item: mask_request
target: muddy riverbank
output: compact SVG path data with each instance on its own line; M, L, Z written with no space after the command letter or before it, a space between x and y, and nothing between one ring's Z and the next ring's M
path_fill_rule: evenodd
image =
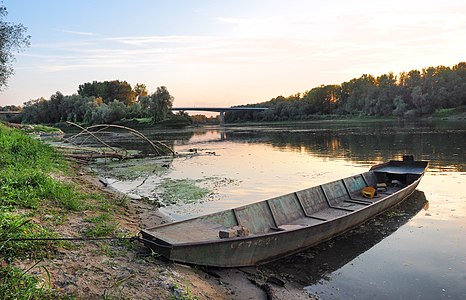
M71 295L79 299L229 299L230 291L223 286L206 278L206 274L196 269L171 263L152 252L140 242L124 240L96 241L84 241L70 242L40 260L40 266L44 267L32 269L32 274L42 279L44 283L49 281L51 287L63 295ZM144 222L144 218L149 218L153 224L167 222L166 216L156 210L149 204L125 198L120 194L105 187L93 174L81 169L74 169L73 174L62 175L60 179L77 185L81 192L94 195L99 194L110 201L118 202L118 206L112 208L113 220L117 226L114 232L116 236L125 236L130 237L136 235ZM88 224L85 220L92 214L91 210L66 213L66 221L55 227L55 232L60 236L81 236ZM26 269L38 261L34 258L27 259L15 262L16 266ZM146 216L149 211L151 216Z
M171 266L177 275L186 278L185 284L191 288L192 295L201 297L199 299L233 299L237 300L244 299L313 299L313 296L308 293L299 286L294 285L292 281L288 281L281 279L273 279L278 277L271 271L266 271L258 268L260 267L215 269L171 263L155 254L154 262L167 266ZM129 197L109 184L108 181L100 177L92 176L86 176L87 182L107 193L111 193L116 197L128 197L128 206L133 222L138 222L140 228L146 228L174 221L168 215L158 209L153 203L135 195ZM145 267L138 264L133 266L136 269ZM154 279L144 277L141 279L149 281ZM147 254L148 249L138 249ZM152 266L147 264L146 269Z

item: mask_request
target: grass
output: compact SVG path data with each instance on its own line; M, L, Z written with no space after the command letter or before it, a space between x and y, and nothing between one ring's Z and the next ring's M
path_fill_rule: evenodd
M54 151L52 147L44 144L25 135L20 131L8 128L4 125L0 125L0 166L3 170L0 174L0 203L1 207L10 206L25 208L37 208L40 203L45 200L53 201L58 205L64 208L74 210L80 209L79 204L80 196L71 185L62 183L50 177L49 174L53 170L59 170L67 169L67 166L63 159Z
M18 241L14 239L30 238L53 237L57 236L53 229L57 224L64 224L69 213L86 209L97 216L86 221L90 223L86 236L103 236L114 232L118 224L113 222L109 214L112 206L108 199L99 194L86 194L80 191L71 183L66 183L54 178L51 174L66 174L71 172L67 163L52 147L30 137L20 130L10 128L0 123L0 259L0 294L3 299L52 299L69 298L65 295L61 295L39 279L29 274L30 270L22 270L11 265L14 261L29 258L35 260L53 255L58 248L67 247L65 242L43 241Z
M459 117L466 112L466 106L460 106L460 107L445 109L440 109L435 111L432 115L432 117L437 118L438 118Z
M66 209L77 209L79 194L75 193L72 187L61 183L51 178L48 173L59 168L64 169L66 165L50 146L44 144L27 136L19 130L12 129L0 124L0 166L2 170L0 174L0 240L8 240L13 238L34 237L51 237L52 233L33 220L34 212L24 213L29 209L37 208L41 203L52 202ZM32 252L36 254L40 253L38 243L30 242L2 242L0 246L0 254L5 258L20 257Z
M172 294L170 298L172 300L199 300L199 297L195 296L188 287L187 285L184 291L178 284L174 284L170 286L170 291L171 289Z
M87 222L91 224L86 230L84 234L89 237L100 237L107 236L114 233L117 228L117 224L111 220L110 214L106 213L102 213L102 214L84 219L84 222Z
M313 115L303 120L292 120L270 121L254 121L236 122L226 123L225 126L232 127L242 126L247 125L259 125L263 126L272 125L288 125L311 124L320 124L323 122L343 124L361 123L390 122L397 119L391 116L383 117L368 116L344 115Z
M150 174L160 175L167 171L167 168L161 166L166 162L152 159L133 159L130 161L120 161L107 163L101 166L113 176L119 179L126 180L134 180L141 177L146 176Z
M60 129L53 127L42 125L28 125L22 127L22 130L27 133L62 133L62 131Z
M70 296L62 295L50 288L50 280L47 269L43 268L48 276L48 280L44 282L24 271L10 266L0 267L0 294L2 298L6 300L11 299L73 299ZM35 268L40 268L42 266L34 265Z
M114 236L127 237L129 233L118 224L116 214L127 213L120 207L126 205L128 200L124 197L116 199L100 192L95 192L94 188L81 179L76 170L49 146L28 136L24 132L0 124L0 299L75 299L65 292L81 294L67 285L62 285L68 277L63 275L61 263L83 254L79 249L83 247L83 251L103 257L128 256L127 250L137 246L128 239L117 241L84 244L65 241L46 241L16 240L26 238L87 236L92 237ZM195 299L189 290L181 290L176 299ZM112 288L119 287L127 278L113 283ZM167 290L160 290L168 299L171 293ZM92 276L107 276L96 271ZM80 270L76 270L73 276L81 276ZM49 283L53 281L58 283L55 288ZM59 265L53 262L59 260Z
M2 208L0 211L0 241L0 253L1 257L7 262L19 257L27 257L34 253L34 257L42 257L48 255L50 249L56 248L57 243L49 242L45 242L46 247L42 244L29 241L18 241L12 242L11 239L26 238L30 238L53 237L54 235L51 231L31 220L32 215Z
M136 118L135 121L136 119L139 123L144 124L150 124L152 123L152 119L150 118Z

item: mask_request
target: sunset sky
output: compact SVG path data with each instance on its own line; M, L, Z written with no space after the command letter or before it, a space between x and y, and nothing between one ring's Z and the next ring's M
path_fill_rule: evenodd
M78 85L86 82L112 80L126 80L133 86L137 83L145 83L151 93L159 86L166 86L175 99L175 106L227 106L266 101L280 95L286 96L305 91L322 84L338 84L366 73L378 75L392 71L396 74L402 71L440 65L451 66L466 60L466 1L417 1L332 1L218 0L214 1L96 0L65 1L60 0L2 0L8 11L7 21L25 24L31 37L31 47L16 55L15 74L10 80L8 88L0 94L0 105L17 104L42 97L48 98L57 91L69 95L77 92Z

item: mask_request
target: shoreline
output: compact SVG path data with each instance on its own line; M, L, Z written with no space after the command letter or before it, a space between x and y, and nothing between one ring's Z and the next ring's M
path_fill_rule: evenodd
M193 295L198 295L207 299L230 299L234 300L251 299L315 299L303 289L289 282L285 288L285 282L280 280L276 283L270 283L268 278L265 280L259 279L264 276L256 267L236 268L206 268L198 266L192 266L170 262L182 276L187 276L191 285L199 289L192 290ZM146 228L159 225L173 221L165 214L151 204L145 203L136 197L129 197L128 203L134 213L134 217L139 220L140 224L139 228ZM117 197L128 197L126 194L118 190L99 177L93 176L88 176L87 180L92 184L104 192L113 194ZM275 278L275 273L268 276ZM163 257L161 261L166 261Z
M428 116L408 118L408 117L401 118L393 116L384 117L376 116L356 116L334 115L314 115L306 120L267 121L260 121L262 122L252 121L226 123L221 126L229 127L252 126L292 125L294 124L298 125L302 124L325 123L335 122L340 123L359 123L382 122L462 122L466 121L466 112L445 113L439 112ZM219 126L217 123L194 123L190 125L184 125L180 126L176 125L156 124L149 123L145 121L140 121L136 119L119 120L115 124L126 126L136 129L155 128L162 130L182 129L188 127L202 127ZM61 129L65 129L70 126L64 123L58 123L54 124L47 124L47 126L52 126Z
M186 266L178 265L161 258L157 254L152 252L144 245L137 241L133 241L131 245L118 245L120 242L92 242L78 247L77 254L74 250L60 258L51 259L50 265L61 264L65 265L70 264L74 266L69 274L53 269L49 269L55 282L55 286L60 285L60 289L67 294L71 292L79 299L96 299L108 296L117 298L142 299L228 299L228 292L210 282L197 270ZM79 171L81 187L96 189L111 200L126 198L125 205L120 213L116 212L114 216L119 228L137 234L142 226L157 225L171 221L168 217L150 204L134 199L129 198L123 193L110 186L106 186L93 174L79 166ZM73 284L63 286L69 276L74 277ZM110 284L113 278L121 278L119 284Z

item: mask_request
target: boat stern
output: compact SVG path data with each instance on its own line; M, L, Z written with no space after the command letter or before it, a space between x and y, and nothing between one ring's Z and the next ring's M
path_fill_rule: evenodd
M160 254L168 259L170 259L173 246L173 245L156 237L155 237L153 233L150 233L142 229L139 233L140 239L143 243L151 249L159 254Z

